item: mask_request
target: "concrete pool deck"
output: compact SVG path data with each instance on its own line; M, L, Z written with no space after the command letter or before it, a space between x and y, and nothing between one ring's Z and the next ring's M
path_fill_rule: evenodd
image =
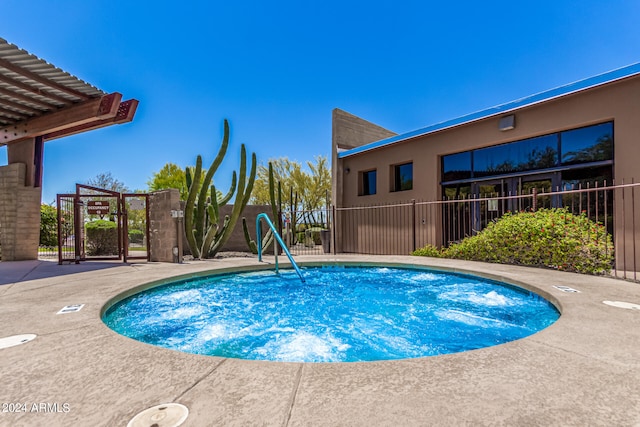
M554 325L528 338L492 347L455 354L407 360L360 363L292 363L251 361L186 354L133 341L110 330L99 319L105 302L122 292L153 280L221 268L259 265L256 258L233 258L177 264L88 262L78 265L62 265L46 261L0 262L0 338L22 334L36 334L34 341L0 350L0 426L125 426L136 414L155 405L174 402L184 404L190 411L184 426L237 426L254 425L279 426L421 426L430 425L587 426L640 426L640 311L604 305L605 300L640 304L640 284L605 278L520 267L415 257L338 255L297 257L299 263L325 261L405 263L481 273L528 286L558 303L563 315ZM85 304L79 312L55 314L66 305ZM553 286L567 286L581 292L564 292Z

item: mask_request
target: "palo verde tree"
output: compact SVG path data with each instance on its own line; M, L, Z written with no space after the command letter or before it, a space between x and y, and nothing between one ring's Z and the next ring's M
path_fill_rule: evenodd
M271 190L269 183L272 174L275 182L280 183L282 189L283 199L282 209L289 211L306 212L311 216L311 212L325 208L327 195L331 188L331 176L328 166L328 159L323 156L315 156L315 162L307 161L305 169L301 163L284 158L280 158L269 161L269 166L259 165L258 174L251 200L253 204L272 204ZM299 218L308 223L316 222L314 218ZM292 222L297 221L293 217Z
M186 168L185 174L187 186L189 190L185 206L185 229L187 240L193 256L198 259L211 258L221 249L228 239L251 195L256 175L256 155L252 152L252 162L249 174L247 177L246 156L246 149L243 143L241 147L240 171L238 175L233 171L231 187L225 196L220 196L212 182L213 176L222 162L226 154L229 142L229 127L228 122L225 118L222 143L217 155L204 175L201 155L197 157L195 168ZM231 214L226 216L220 225L219 206L226 204L236 194Z

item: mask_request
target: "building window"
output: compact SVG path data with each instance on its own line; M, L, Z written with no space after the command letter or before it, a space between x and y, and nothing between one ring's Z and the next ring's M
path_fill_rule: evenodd
M412 189L413 177L413 166L412 162L408 163L397 165L392 166L392 174L393 180L392 187L392 191L403 191Z
M498 145L473 151L473 169L475 177L490 176L549 168L557 166L558 160L558 138L557 134L553 134L540 137L528 139L511 143Z
M372 170L360 172L360 188L359 195L363 196L368 195L372 195L376 194L377 170Z
M444 156L442 158L443 181L453 181L467 179L471 178L471 151L470 151Z
M520 175L558 168L564 169L569 168L591 167L590 163L601 162L613 162L613 121L599 124L503 144L442 156L442 180L444 184L495 178L507 175Z
M600 161L613 160L613 124L609 122L598 125L567 131L561 133L562 153L562 164L577 164Z

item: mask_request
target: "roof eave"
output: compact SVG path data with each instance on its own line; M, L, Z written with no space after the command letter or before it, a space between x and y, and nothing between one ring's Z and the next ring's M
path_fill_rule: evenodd
M340 159L367 152L428 135L502 115L511 113L535 105L552 101L556 99L636 76L640 73L640 62L631 65L542 92L502 104L483 110L439 123L413 131L378 141L337 154Z

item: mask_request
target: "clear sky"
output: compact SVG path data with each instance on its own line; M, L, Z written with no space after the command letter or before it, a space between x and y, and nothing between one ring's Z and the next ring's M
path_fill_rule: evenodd
M232 170L238 169L241 142L264 163L279 156L305 162L315 155L331 155L331 109L340 108L400 134L640 61L640 2L633 0L452 1L448 2L316 0L296 1L140 1L2 0L1 37L107 92L121 92L124 99L136 98L141 102L133 122L45 143L43 202L54 202L56 193L72 191L76 182L84 182L102 172L109 172L132 189L146 189L148 179L168 161L183 166L194 164L196 156L201 153L207 166L212 160L220 143L223 118L231 121L230 151L215 178L216 185L226 193ZM0 148L0 165L6 164L6 148Z

